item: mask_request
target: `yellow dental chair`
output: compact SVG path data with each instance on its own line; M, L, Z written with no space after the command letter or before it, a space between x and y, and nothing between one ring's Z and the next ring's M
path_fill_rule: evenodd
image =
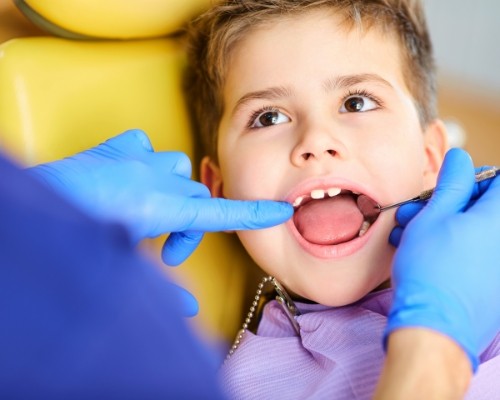
M68 156L93 146L127 129L138 128L146 130L156 151L180 150L193 157L194 145L181 88L181 76L185 58L183 45L175 33L187 19L207 6L210 0L50 0L16 1L16 5L33 21L51 33L65 36L30 37L11 40L0 44L0 148L27 166ZM240 324L248 287L253 294L256 271L251 261L241 249L233 235L221 234L207 234L199 249L181 266L173 269L162 266L159 254L164 237L145 243L160 266L198 297L201 312L192 321L207 340L231 341Z

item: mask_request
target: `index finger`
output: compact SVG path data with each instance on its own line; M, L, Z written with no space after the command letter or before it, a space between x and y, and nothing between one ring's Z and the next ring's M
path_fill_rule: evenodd
M194 230L199 231L210 232L230 230L248 230L266 228L280 224L288 220L293 214L293 209L292 205L286 202L282 202L267 200L246 201L240 200L231 200L219 198L192 198L183 208L182 212L187 218L185 225L176 231Z

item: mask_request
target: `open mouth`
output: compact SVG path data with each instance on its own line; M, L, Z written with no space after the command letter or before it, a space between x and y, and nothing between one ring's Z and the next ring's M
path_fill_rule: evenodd
M321 245L336 245L347 242L362 236L367 232L378 217L378 213L373 212L376 202L365 194L356 193L349 190L337 188L311 190L310 194L298 197L292 202L295 210L293 221L297 230L304 239L311 243ZM366 204L373 204L372 208L366 206Z

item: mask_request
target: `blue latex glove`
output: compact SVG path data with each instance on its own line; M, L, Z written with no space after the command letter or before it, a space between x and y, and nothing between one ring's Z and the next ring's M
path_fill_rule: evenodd
M442 333L455 340L467 352L475 372L478 364L478 357L500 330L500 313L497 306L500 296L500 248L497 239L500 228L500 178L475 184L475 171L470 158L464 150L452 149L447 153L433 197L426 204L402 206L398 212L398 222L403 225L394 231L391 240L393 244L399 244L393 263L394 302L388 318L385 340L393 330L404 327L426 327Z
M91 214L100 218L119 222L127 226L134 240L156 237L165 233L171 233L162 249L162 258L168 265L178 265L190 255L201 241L203 232L265 228L282 223L293 215L293 207L287 203L268 201L239 201L211 198L207 187L190 179L191 165L189 158L181 152L155 152L146 134L139 130L130 130L91 149L65 159L30 168L33 173Z
M1 318L0 341L0 399L222 399L216 380L216 356L206 349L180 315L184 305L176 290L161 271L134 250L123 226L104 222L90 217L12 165L0 155L0 312Z

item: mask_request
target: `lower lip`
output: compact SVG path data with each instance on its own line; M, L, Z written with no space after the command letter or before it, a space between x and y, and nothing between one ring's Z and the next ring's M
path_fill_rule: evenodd
M375 221L364 235L347 242L335 245L320 245L312 243L304 239L304 237L300 234L296 228L292 217L286 224L288 228L301 247L307 252L313 256L318 258L329 259L340 258L349 256L355 253L364 247L371 236L377 221Z

